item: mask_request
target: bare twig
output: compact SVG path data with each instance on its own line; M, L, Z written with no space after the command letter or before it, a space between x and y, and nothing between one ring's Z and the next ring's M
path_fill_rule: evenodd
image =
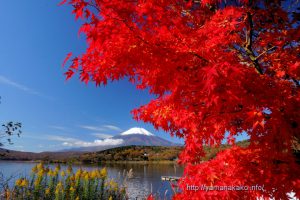
M257 60L266 53L275 49L276 48L278 48L276 46L272 46L272 47L266 50L257 56L256 59Z

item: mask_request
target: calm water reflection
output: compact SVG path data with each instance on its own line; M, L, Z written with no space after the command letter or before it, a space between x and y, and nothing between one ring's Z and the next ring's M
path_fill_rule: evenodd
M127 189L130 199L141 199L152 192L159 194L161 198L164 197L165 192L167 191L167 199L171 199L172 190L168 182L161 182L161 176L181 176L183 172L183 168L175 164L135 164L128 163L124 164L102 164L98 166L92 165L73 165L74 170L80 168L87 170L91 170L98 167L106 167L110 178L116 178L120 177L120 180L122 180L122 175L124 170L128 171L133 168L133 177L127 181L128 189ZM13 183L18 176L29 176L32 168L36 163L20 162L0 161L0 171L7 177L13 176L16 177L15 179L11 181ZM67 166L62 165L62 169ZM54 167L54 164L49 166Z

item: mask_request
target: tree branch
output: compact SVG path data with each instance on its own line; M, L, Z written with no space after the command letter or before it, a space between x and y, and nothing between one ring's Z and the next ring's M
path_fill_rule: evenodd
M247 12L247 17L249 25L249 29L247 31L246 39L246 43L244 48L248 57L249 57L257 72L261 75L263 74L263 71L252 49L253 39L253 23L252 14L249 12Z
M277 48L276 46L272 46L272 47L266 50L257 56L256 55L256 60L257 60L266 53Z
M209 61L207 59L194 52L191 51L190 53L200 59L206 62L207 64Z

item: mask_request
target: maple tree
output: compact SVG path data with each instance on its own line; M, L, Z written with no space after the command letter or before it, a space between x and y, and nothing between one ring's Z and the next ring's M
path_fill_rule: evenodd
M254 0L136 0L109 0L64 0L61 4L68 3L72 5L76 19L81 18L84 22L79 31L85 34L88 46L84 54L74 57L69 53L64 64L72 57L72 61L66 73L67 80L76 73L80 73L80 78L84 83L93 82L98 85L127 77L139 89L147 89L157 97L147 104L132 111L135 119L152 123L155 128L160 128L185 140L185 147L180 156L180 162L186 164L184 175L179 182L182 192L173 198L178 199L254 199L258 197L287 199L288 192L294 192L296 197L300 197L300 166L292 147L293 142L299 142L300 134L300 97L299 93L300 81L299 41L300 37L299 22L299 2L295 0L280 1ZM264 186L264 190L218 191L189 190L186 185L227 186L251 186L256 184ZM225 138L232 148L222 151L212 160L202 163L200 158L204 156L203 145L213 146L220 145ZM249 135L250 145L246 147L235 146L235 137L243 133Z

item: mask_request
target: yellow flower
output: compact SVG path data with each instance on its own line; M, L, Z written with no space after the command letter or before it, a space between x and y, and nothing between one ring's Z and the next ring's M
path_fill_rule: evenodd
M48 176L52 177L54 173L53 172L50 168L47 174Z
M55 169L55 171L58 171L56 172L60 171L61 168L59 164L58 164Z
M23 179L21 183L21 187L25 187L28 186L29 182L27 181L29 180Z
M65 173L65 171L61 171L61 175L63 178L66 174Z
M84 177L89 173L85 170L84 170L81 175L83 177Z
M106 178L107 174L107 172L106 168L102 168L104 169L101 169L100 174L101 178Z
M114 182L116 181L111 180L109 184L111 190L113 190L117 191L118 187L118 183Z
M37 173L38 177L42 177L44 174L44 170L42 169Z
M75 175L72 175L70 178L71 181L75 181Z
M80 200L79 196L77 196L75 200Z
M43 170L44 168L44 167L43 163L39 163L37 166L38 171L39 170Z
M46 195L50 194L50 188L46 188L45 193Z
M37 173L38 169L37 170L37 165L36 165L32 168L31 172L32 170L32 173Z
M57 187L62 188L62 182L60 180L57 185Z
M22 180L23 179L18 179L17 181L16 179L15 185L17 186L21 186Z
M97 175L96 177L99 178L101 178L100 170L95 170L95 171Z
M6 199L10 199L10 194L11 194L9 190L6 190L5 192L6 196L5 194L6 198Z
M70 192L74 192L75 190L71 185L70 190Z
M72 171L72 166L70 164L67 169L67 173L70 174L71 174L73 170Z
M34 181L34 186L38 186L39 185L41 180L38 178Z
M97 177L98 175L98 174L97 170L93 170L91 173L91 178L93 179Z
M89 174L87 173L84 177L85 180L88 180L89 178Z
M58 171L56 169L53 173L53 176L57 176L58 175Z
M74 187L73 186L75 187L75 183L76 182L72 181L70 182L70 186Z
M78 179L79 179L82 173L82 170L81 169L77 170L77 171L75 175L75 178Z
M62 182L59 181L56 187L55 194L59 194L59 192L64 188L62 186Z
M110 195L109 200L113 200L112 195L111 197Z

